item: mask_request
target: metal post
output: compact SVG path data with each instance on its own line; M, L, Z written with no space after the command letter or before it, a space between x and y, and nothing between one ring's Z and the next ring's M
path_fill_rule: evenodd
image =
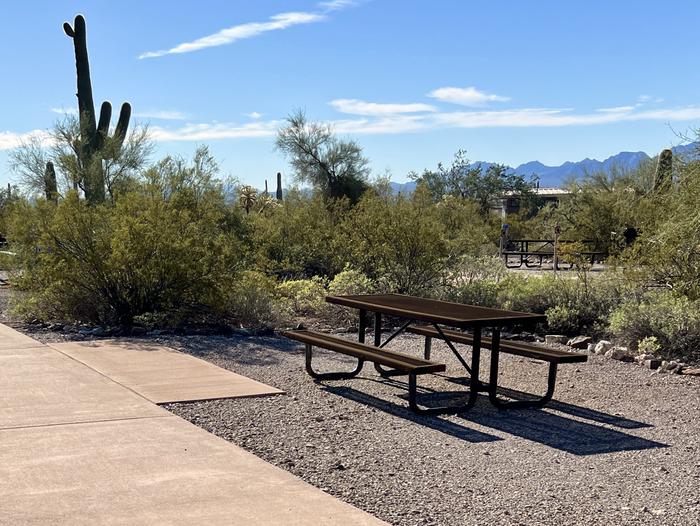
M374 345L378 348L381 344L381 320L382 316L380 312L375 312L374 329Z
M364 309L360 309L359 314L359 333L358 337L360 343L365 343L366 323L366 312Z

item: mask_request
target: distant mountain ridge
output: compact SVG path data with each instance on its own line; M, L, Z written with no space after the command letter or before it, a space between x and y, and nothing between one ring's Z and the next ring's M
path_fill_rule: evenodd
M643 151L636 152L621 152L602 161L587 158L577 162L568 161L558 166L548 166L538 161L530 161L511 169L513 173L525 176L535 175L539 177L540 187L560 187L567 178L580 178L587 174L602 172L609 173L614 169L619 169L624 171L636 169L642 162L653 158ZM700 149L700 143L695 142L671 148L674 154L686 157L691 156L697 157ZM393 192L410 193L414 190L416 185L414 181L403 183L390 183ZM489 162L476 162L469 165L473 167L480 164L483 171L495 163Z

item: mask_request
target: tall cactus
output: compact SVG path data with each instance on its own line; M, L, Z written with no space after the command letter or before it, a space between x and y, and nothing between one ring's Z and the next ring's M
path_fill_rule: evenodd
M47 201L57 202L58 198L58 194L56 174L55 169L53 163L50 161L46 163L46 167L44 175L45 195Z
M662 191L666 190L670 187L672 180L673 157L672 150L668 149L663 149L659 155L655 176L654 185L654 191Z
M62 25L66 35L73 39L76 63L77 79L77 92L81 141L81 145L78 157L85 196L88 202L97 203L104 201L105 197L105 185L101 150L108 136L112 110L111 104L106 101L102 103L98 122L96 119L93 98L87 47L85 18L81 15L77 15L72 27L67 21ZM126 136L131 114L131 104L125 102L122 106L113 138L116 147L120 147Z
M282 176L280 172L278 172L277 175L277 181L276 198L279 202L283 199L282 188Z

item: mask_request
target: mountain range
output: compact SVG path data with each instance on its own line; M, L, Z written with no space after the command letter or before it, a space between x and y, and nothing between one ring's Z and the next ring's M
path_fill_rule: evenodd
M539 183L541 187L559 187L569 178L580 178L586 175L600 172L609 173L614 169L625 171L636 169L643 162L653 158L643 151L637 152L621 152L602 161L587 158L577 162L568 161L558 166L548 166L538 161L529 161L514 168L510 168L511 172L528 177L534 175L539 177ZM697 157L700 150L700 142L695 142L671 148L674 154L686 157L692 156ZM403 183L390 182L393 192L410 193L414 190L416 185L414 181ZM474 162L469 167L481 166L483 172L495 163L489 162Z

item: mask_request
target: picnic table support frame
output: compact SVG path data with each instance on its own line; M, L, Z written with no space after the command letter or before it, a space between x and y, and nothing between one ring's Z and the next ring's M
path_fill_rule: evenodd
M557 362L549 362L548 383L547 391L543 397L533 400L501 401L497 395L498 387L500 331L494 331L492 337L492 343L490 369L490 377L488 386L488 391L489 399L493 405L499 409L542 407L552 399L556 384Z
M361 371L364 364L364 360L359 358L356 368L352 371L346 372L339 372L319 373L314 370L312 366L313 345L307 343L305 346L305 364L307 373L314 379L323 380L330 380L349 379L358 375Z
M485 391L486 387L478 378L478 372L480 368L481 334L481 327L474 327L474 341L472 353L472 365L470 371L476 371L476 377L470 372L470 388L468 392L468 398L466 403L457 405L434 407L422 407L417 404L417 379L415 373L409 374L409 408L417 414L430 415L453 414L467 411L475 405L480 391ZM425 346L430 346L427 342ZM450 343L449 340L444 340Z

